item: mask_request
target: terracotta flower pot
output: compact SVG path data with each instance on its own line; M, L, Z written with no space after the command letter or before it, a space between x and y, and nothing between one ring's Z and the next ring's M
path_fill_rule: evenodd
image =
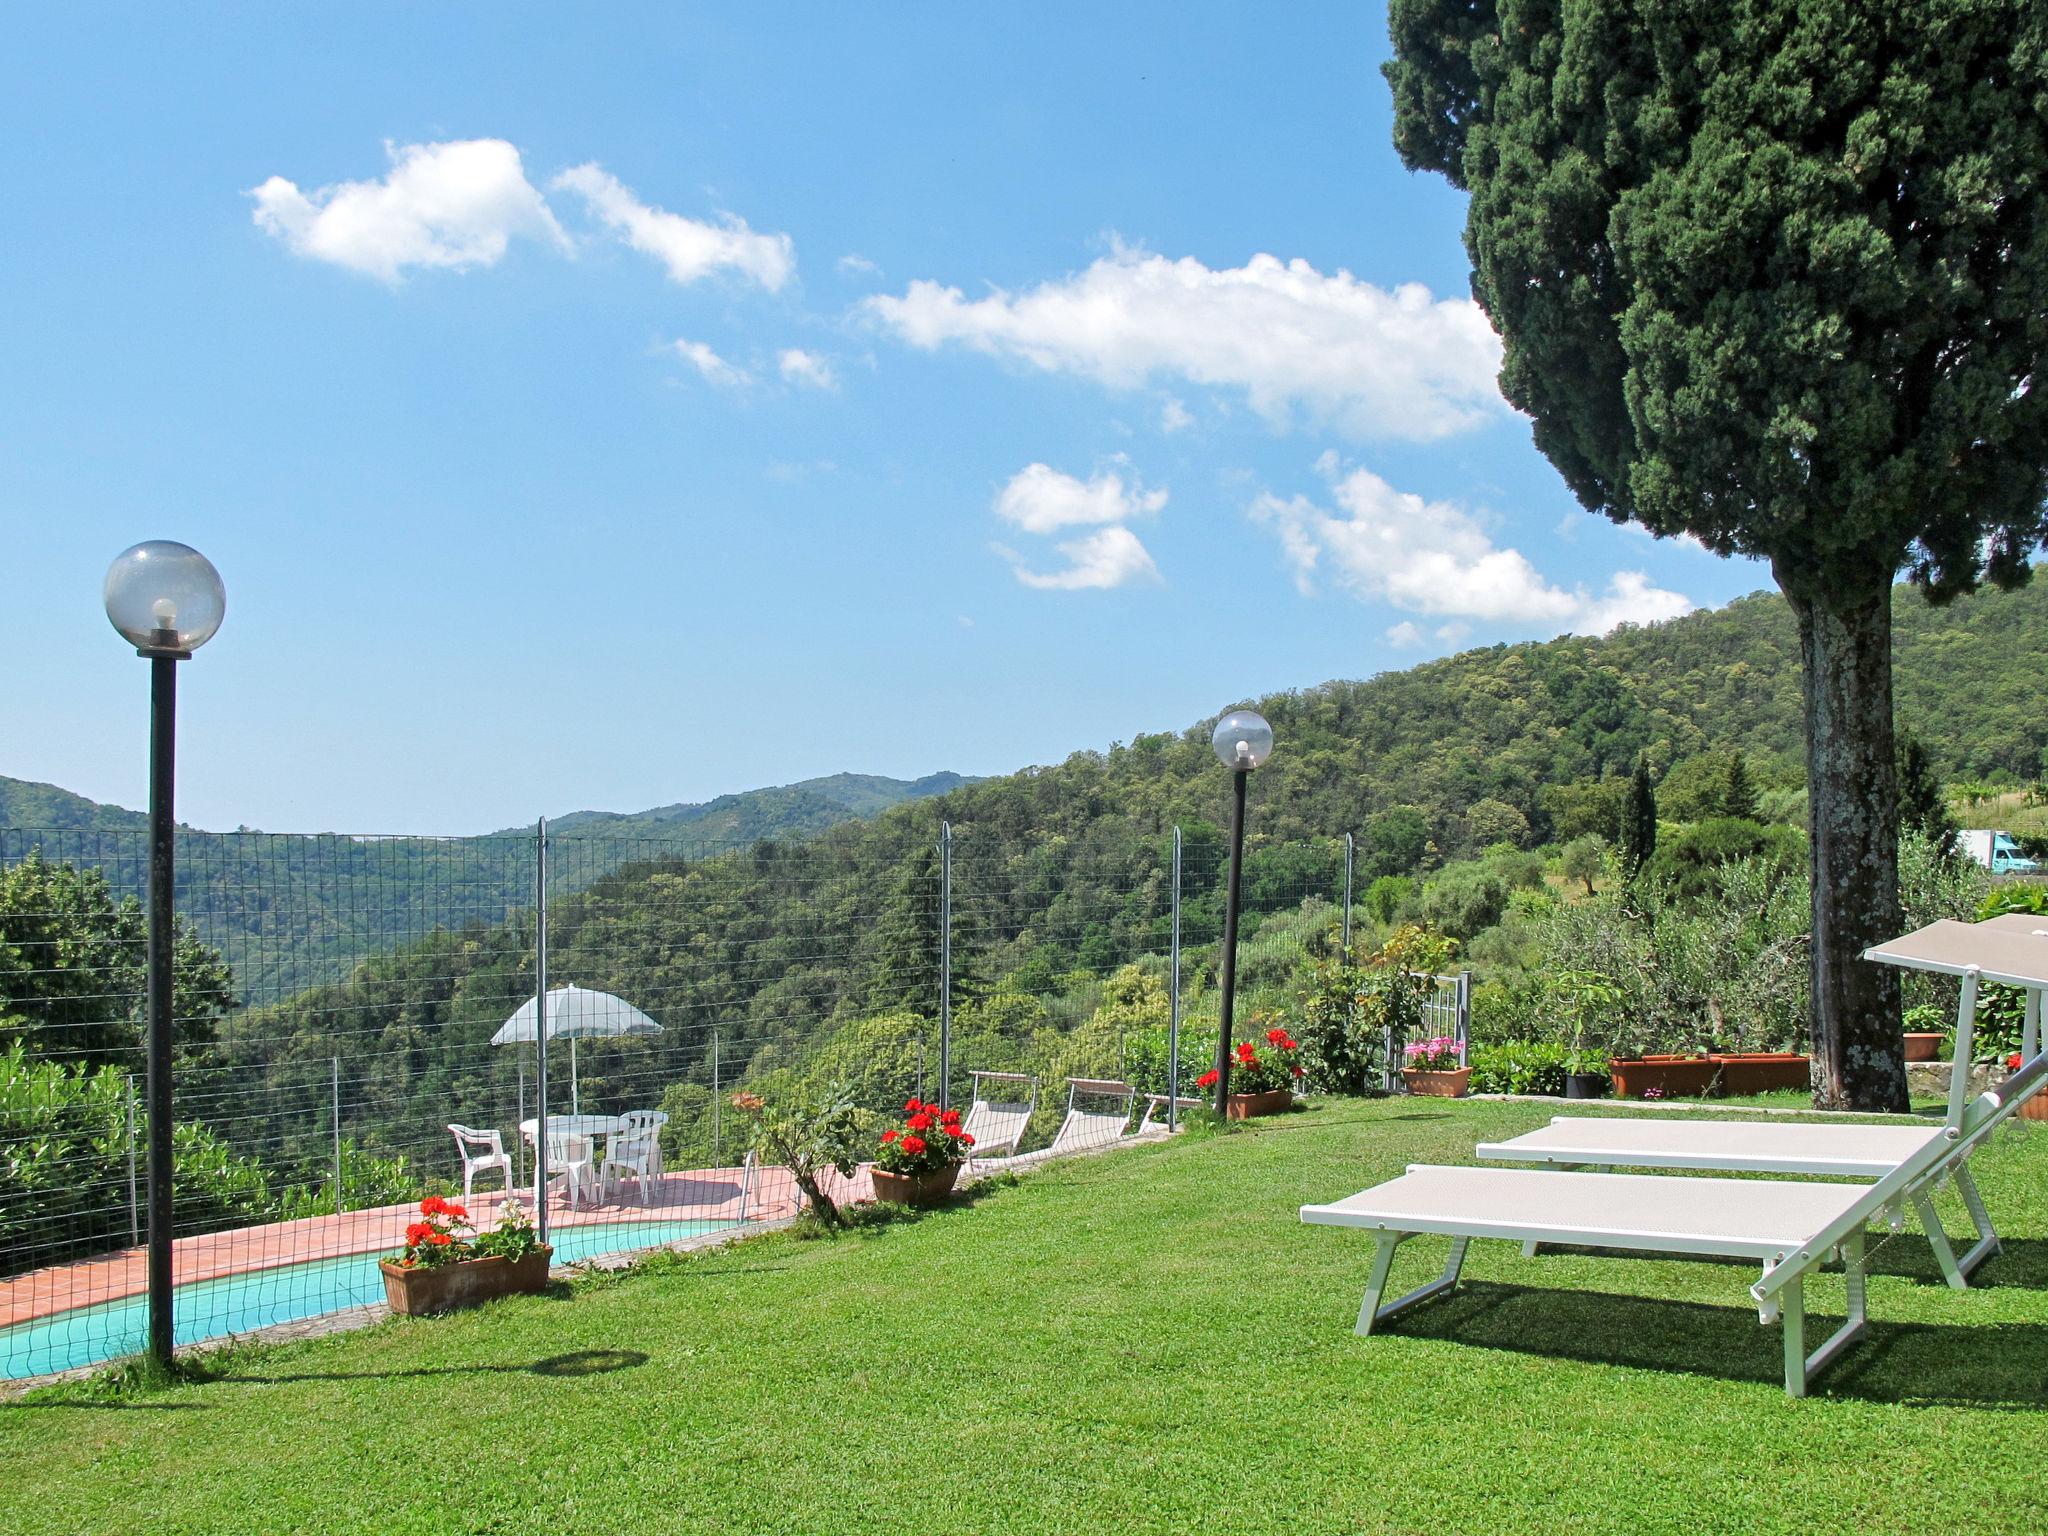
M1905 1050L1904 1059L1909 1062L1924 1062L1938 1060L1941 1046L1946 1036L1941 1032L1919 1032L1909 1031L1904 1034Z
M380 1261L388 1305L393 1313L412 1316L456 1310L507 1295L539 1292L547 1285L553 1248L543 1245L519 1261L498 1257L468 1260L429 1269L409 1269L388 1260Z
M1725 1095L1747 1095L1785 1089L1804 1089L1810 1085L1810 1062L1806 1055L1795 1053L1732 1053L1708 1057L1719 1071L1718 1092Z
M953 1161L924 1174L906 1175L876 1167L871 1170L875 1196L880 1201L917 1207L937 1205L946 1200L953 1191L962 1166L961 1161Z
M1267 1116L1286 1112L1293 1103L1293 1091L1285 1088L1246 1094L1233 1093L1226 1097L1227 1119L1238 1120Z
M1699 1097L1708 1093L1714 1082L1717 1069L1706 1057L1648 1056L1634 1059L1618 1058L1609 1061L1609 1071L1616 1098L1644 1098L1654 1089L1658 1097L1680 1098Z
M1449 1070L1403 1069L1402 1076L1410 1094L1422 1096L1461 1097L1467 1092L1471 1071L1470 1067Z

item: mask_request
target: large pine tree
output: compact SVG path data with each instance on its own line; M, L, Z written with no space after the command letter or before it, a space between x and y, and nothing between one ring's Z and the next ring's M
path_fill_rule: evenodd
M1860 958L1900 926L1891 662L1891 584L1907 568L1936 597L2024 580L2043 535L2048 449L2048 8L2038 0L1694 0L1392 0L1395 143L1410 167L1437 171L1470 194L1466 234L1475 294L1505 341L1501 388L1532 421L1535 441L1588 509L1663 535L1692 534L1718 553L1766 559L1800 624L1812 858L1812 1019L1821 1100L1875 1111L1906 1108L1897 971Z

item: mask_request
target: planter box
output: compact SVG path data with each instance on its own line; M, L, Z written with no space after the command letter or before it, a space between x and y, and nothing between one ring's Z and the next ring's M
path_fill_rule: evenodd
M1910 1032L1905 1032L1905 1060L1909 1062L1927 1062L1937 1060L1945 1035L1940 1032Z
M1707 1057L1648 1056L1643 1058L1609 1060L1609 1071L1616 1098L1644 1098L1654 1090L1659 1098L1692 1098L1705 1096L1714 1084L1717 1068Z
M1226 1101L1227 1119L1238 1120L1261 1117L1285 1112L1292 1107L1293 1095L1289 1088L1249 1094L1229 1094Z
M380 1262L389 1309L394 1313L414 1316L455 1310L510 1294L537 1293L547 1285L552 1255L552 1247L543 1246L518 1261L497 1257L464 1261L431 1269L406 1269L388 1260Z
M1603 1073L1567 1073L1564 1080L1565 1086L1564 1097L1569 1100L1597 1100L1605 1097L1608 1089L1608 1076Z
M1402 1076L1410 1094L1422 1096L1461 1097L1466 1093L1471 1073L1470 1067L1450 1070L1431 1070L1403 1069Z
M962 1166L961 1162L955 1161L922 1175L905 1175L874 1167L871 1172L876 1200L919 1207L936 1205L945 1201L952 1193Z
M1795 1053L1741 1053L1709 1056L1709 1061L1719 1070L1719 1081L1714 1090L1720 1095L1746 1095L1786 1089L1805 1089L1811 1085L1810 1057Z

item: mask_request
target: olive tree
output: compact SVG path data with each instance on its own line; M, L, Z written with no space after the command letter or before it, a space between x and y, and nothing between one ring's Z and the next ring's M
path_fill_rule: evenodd
M2048 15L2038 0L1925 0L1910 6L1819 0L1391 0L1396 147L1410 167L1436 171L1470 194L1466 238L1474 294L1503 338L1502 392L1532 419L1535 441L1587 509L1667 535L1691 534L1715 552L1766 559L1799 622L1807 733L1816 1091L1823 1102L1873 1109L1905 1107L1897 974L1859 956L1900 926L1890 633L1894 580L1905 570L1937 601L1980 584L2020 584L2041 541L2048 458L2048 390L2037 386L2048 334Z

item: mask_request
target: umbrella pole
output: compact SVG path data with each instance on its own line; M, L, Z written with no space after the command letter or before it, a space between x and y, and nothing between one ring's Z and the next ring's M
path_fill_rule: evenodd
M570 1037L572 1077L572 1114L580 1114L580 1098L577 1059L577 1037L573 1035Z

